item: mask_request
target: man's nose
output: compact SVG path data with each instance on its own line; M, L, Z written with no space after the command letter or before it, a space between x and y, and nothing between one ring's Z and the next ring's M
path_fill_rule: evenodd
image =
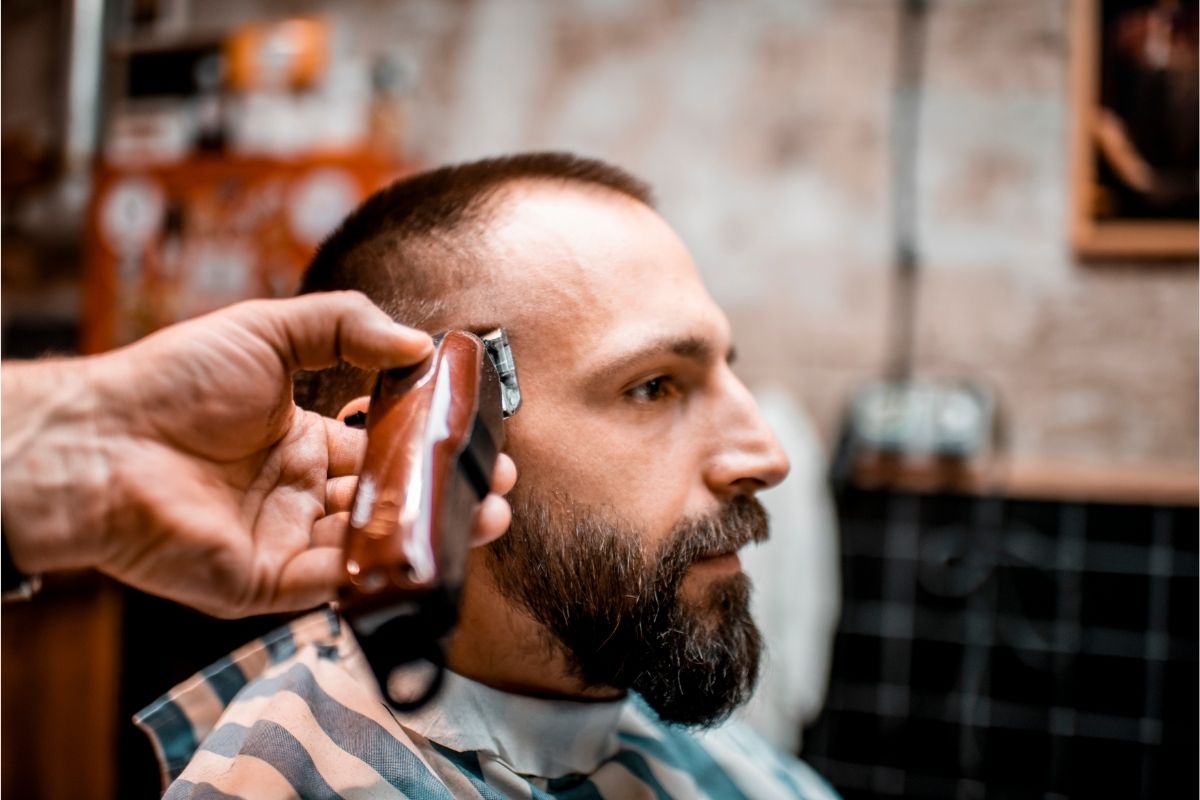
M754 399L747 387L727 368L721 387L718 412L713 415L713 446L707 465L705 479L711 491L718 496L753 493L780 483L786 476L790 468L790 462L781 444L762 416Z

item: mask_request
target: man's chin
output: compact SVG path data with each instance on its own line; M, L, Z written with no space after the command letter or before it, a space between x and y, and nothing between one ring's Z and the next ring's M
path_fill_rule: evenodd
M688 599L688 587L683 587L681 601L664 633L654 668L643 671L632 685L664 721L689 726L707 727L720 723L749 698L757 681L762 644L760 634L748 612L750 586L748 577L739 570L733 573L710 578L700 583L703 573L696 573L698 599Z
M749 579L742 570L740 560L736 552L716 557L696 560L688 569L679 585L680 598L691 608L701 611L697 616L705 621L721 622L731 612L730 603L737 605L743 595L748 595Z

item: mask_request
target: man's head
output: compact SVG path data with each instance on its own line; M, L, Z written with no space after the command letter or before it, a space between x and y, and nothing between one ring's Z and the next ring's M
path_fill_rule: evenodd
M752 495L782 479L788 462L732 369L729 324L703 287L688 251L651 206L645 185L608 165L557 154L533 154L440 170L402 182L367 201L322 248L304 280L302 291L353 288L364 292L400 320L432 331L452 327L480 332L501 325L508 330L520 372L524 406L507 424L507 450L518 465L511 532L474 557L465 597L486 595L532 619L581 685L638 690L667 720L706 724L722 717L747 696L757 670L760 640L747 611L749 585L734 554L741 545L766 537L765 516ZM331 415L368 391L371 378L340 367L297 385L297 402ZM463 629L478 622L479 612L464 608Z

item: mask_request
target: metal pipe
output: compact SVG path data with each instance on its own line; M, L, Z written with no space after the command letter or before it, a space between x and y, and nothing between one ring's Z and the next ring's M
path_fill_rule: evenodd
M74 0L72 7L64 155L64 171L68 177L88 174L96 149L98 137L104 29L104 0Z

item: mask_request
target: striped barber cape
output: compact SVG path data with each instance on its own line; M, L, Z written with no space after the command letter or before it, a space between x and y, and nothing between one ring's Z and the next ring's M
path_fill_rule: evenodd
M386 705L353 637L332 611L326 610L302 618L234 652L180 685L139 713L134 721L150 736L162 767L167 798L468 798L572 798L578 800L622 800L646 798L837 798L832 789L801 761L780 754L738 722L700 733L664 724L636 694L617 701L587 703L539 699L504 693L449 672L438 698L417 713L398 715Z

